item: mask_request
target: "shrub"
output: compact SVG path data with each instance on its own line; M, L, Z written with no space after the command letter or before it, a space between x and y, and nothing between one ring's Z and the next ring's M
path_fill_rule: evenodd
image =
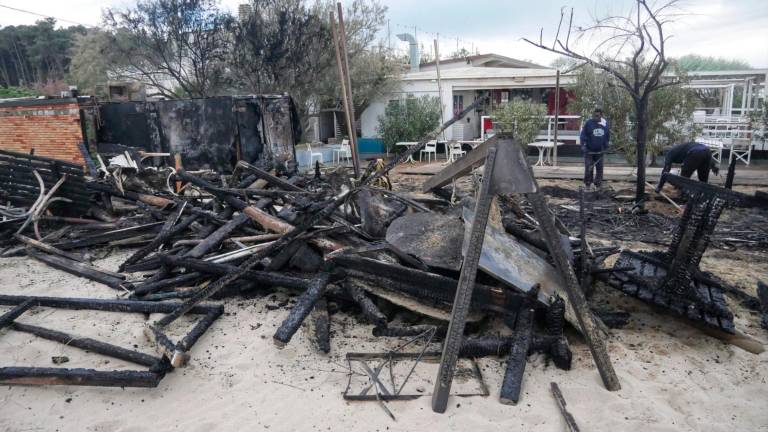
M502 105L493 111L494 123L504 132L512 132L516 140L523 145L533 142L541 129L546 128L547 110L545 105L516 98Z
M404 100L391 101L385 110L384 115L378 117L379 124L378 132L382 138L387 149L395 152L395 143L405 141L418 141L422 139L439 125L440 117L440 108L439 97L422 96L418 98L410 97Z

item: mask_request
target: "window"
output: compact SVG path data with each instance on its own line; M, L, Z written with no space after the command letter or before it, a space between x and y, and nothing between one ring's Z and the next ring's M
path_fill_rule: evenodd
M463 95L453 95L453 111L454 115L457 115L464 110L463 101Z

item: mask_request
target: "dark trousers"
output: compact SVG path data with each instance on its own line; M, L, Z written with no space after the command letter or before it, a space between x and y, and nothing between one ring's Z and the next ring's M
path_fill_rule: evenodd
M681 169L681 176L688 178L692 176L693 172L696 170L699 181L707 183L710 169L711 155L709 150L704 150L702 151L697 151L688 153L683 162Z
M584 182L586 186L590 186L592 183L594 174L594 184L598 187L600 187L603 179L603 153L592 153L586 152L584 155L585 167Z

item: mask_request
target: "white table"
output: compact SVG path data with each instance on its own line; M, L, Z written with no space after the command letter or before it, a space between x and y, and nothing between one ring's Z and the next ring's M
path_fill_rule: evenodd
M408 148L408 149L419 144L419 142L400 142L396 143L396 146L403 146ZM409 155L405 162L410 163L414 163L417 161L415 161L412 156L414 155Z
M533 166L543 166L547 163L552 164L551 155L550 151L555 145L560 146L564 145L563 141L555 143L550 141L540 141L538 142L529 143L528 146L536 147L539 153L537 163Z
M479 139L475 140L458 140L457 142L461 144L465 144L469 145L474 149L484 142L485 142L485 140Z

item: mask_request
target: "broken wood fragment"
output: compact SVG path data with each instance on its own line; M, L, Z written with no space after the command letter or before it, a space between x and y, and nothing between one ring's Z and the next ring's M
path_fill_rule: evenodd
M551 382L550 387L551 392L566 423L569 432L581 432L573 416L566 408L567 404L558 386L555 382Z
M365 317L376 327L386 327L388 319L365 293L355 280L347 279L344 283L344 287L347 292L360 307Z
M15 330L32 334L36 336L88 351L149 367L153 367L161 359L146 354L89 338L77 336L58 331L36 326L19 323L13 323L11 327Z
M500 402L504 404L515 404L519 401L527 358L532 336L533 310L523 308L517 315L517 322L514 328L515 332L513 336L510 352L500 392Z
M288 316L282 323L273 336L273 341L277 347L282 348L288 343L299 328L304 320L312 310L315 304L324 294L327 285L330 279L330 274L324 273L318 276L312 283L305 292L300 295Z
M44 253L37 251L29 250L29 256L50 266L55 268L77 276L86 278L106 285L116 289L123 289L130 290L133 284L124 280L126 276L105 271L96 267L66 258L59 256Z
M315 305L311 313L313 324L315 341L320 351L326 354L330 352L331 347L330 342L330 319L327 302L324 298L320 298Z
M14 320L17 318L29 309L34 306L34 301L31 299L29 299L17 305L9 311L4 314L0 316L0 329L13 324Z
M79 368L75 369L59 368L24 367L1 367L0 372L0 384L7 385L73 385L119 387L156 387L164 375L160 373L151 371L101 371Z

